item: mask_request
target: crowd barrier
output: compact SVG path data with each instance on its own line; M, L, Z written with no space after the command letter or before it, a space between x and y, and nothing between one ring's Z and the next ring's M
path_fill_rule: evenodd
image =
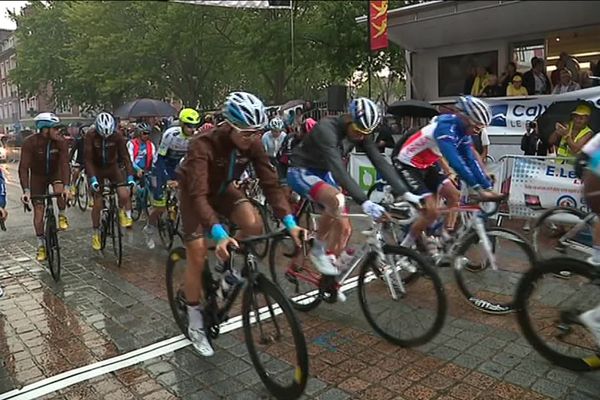
M507 200L500 210L498 224L505 218L531 219L536 217L545 210L557 206L562 206L576 208L588 213L588 208L585 201L582 182L577 177L574 170L574 158L550 156L538 156L506 155L499 158L497 162L488 164L488 170L490 174L495 175L495 190L507 194Z

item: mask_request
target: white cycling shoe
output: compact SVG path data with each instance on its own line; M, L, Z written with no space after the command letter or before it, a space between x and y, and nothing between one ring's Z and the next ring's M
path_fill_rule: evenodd
M194 329L190 327L188 329L188 335L191 342L195 350L199 352L203 357L209 357L214 355L214 350L211 345L206 333L204 329Z
M600 306L590 310L583 313L578 317L580 321L593 335L599 348L600 348Z
M143 229L143 233L145 238L147 247L150 249L154 249L155 247L155 243L153 238L155 229L154 228L154 227L148 224L146 225L145 225Z
M327 255L323 253L315 254L312 250L309 255L312 262L316 268L321 274L326 275L335 276L339 274L338 268L331 262L331 258Z

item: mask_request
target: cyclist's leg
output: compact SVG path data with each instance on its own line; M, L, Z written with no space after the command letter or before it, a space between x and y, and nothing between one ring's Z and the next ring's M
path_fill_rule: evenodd
M204 229L197 218L197 212L194 211L192 204L187 202L188 195L184 195L181 204L181 210L187 261L184 280L184 292L187 303L188 318L189 322L188 334L195 349L202 355L207 356L215 354L206 335L203 318L203 308L202 304L203 294L203 275L207 257L207 248L206 241L204 237Z
M437 192L437 187L433 191L427 187L425 180L426 172L407 165L403 165L396 169L401 178L411 193L424 197L423 201L424 205L419 216L411 226L409 233L402 242L400 246L411 247L420 236L427 226L431 224L435 221L439 214L437 210L437 197L433 193Z
M459 206L460 198L460 192L449 178L438 169L437 172L429 174L427 177L426 182L427 187L437 189L437 193L446 200L446 205L450 208ZM454 231L458 214L457 212L450 212L445 219L445 227L448 232Z
M235 236L241 239L245 237L260 235L264 233L262 218L256 209L246 197L244 193L230 184L227 188L224 193L218 196L213 203L215 209L218 213L227 217L236 225L239 227L239 231Z
M337 269L326 255L328 249L339 256L351 233L351 228L348 218L344 216L345 212L345 199L328 171L319 171L300 168L289 168L288 173L288 182L291 188L301 196L315 201L325 208L324 213L319 220L317 235L311 251L311 258L321 273L329 275L334 275L338 273Z
M38 248L45 246L44 235L44 200L36 200L32 202L33 204L33 228L38 241ZM45 176L41 176L31 175L30 183L32 196L41 196L46 194L49 182Z
M68 229L69 225L68 219L65 213L67 203L64 197L61 196L57 198L58 212L58 224L60 229L64 230ZM64 189L64 185L62 181L58 180L53 180L52 183L54 193L62 193Z

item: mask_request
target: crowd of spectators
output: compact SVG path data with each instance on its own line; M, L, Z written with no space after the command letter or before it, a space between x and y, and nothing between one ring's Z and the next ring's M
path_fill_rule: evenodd
M582 70L577 60L563 51L556 63L556 68L548 76L545 60L536 56L531 59L531 68L523 74L517 71L517 66L515 62L509 62L500 78L486 69L484 65L479 65L471 71L465 81L464 93L476 96L485 97L520 96L551 94L560 94L594 86L600 85L600 81L591 79L591 76L600 76L600 63L591 63L590 70Z

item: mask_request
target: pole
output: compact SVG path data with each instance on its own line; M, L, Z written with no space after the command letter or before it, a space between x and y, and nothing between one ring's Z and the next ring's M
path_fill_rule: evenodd
M368 6L367 15L367 47L368 55L367 60L368 66L367 64L368 72L368 96L370 99L372 95L372 91L371 80L372 76L371 57L372 57L370 45L370 30L371 26L370 7L370 2L367 2Z
M294 81L295 61L294 37L294 21L293 2L294 1L290 0L290 18L291 50L291 74L292 72L291 81L294 85Z

